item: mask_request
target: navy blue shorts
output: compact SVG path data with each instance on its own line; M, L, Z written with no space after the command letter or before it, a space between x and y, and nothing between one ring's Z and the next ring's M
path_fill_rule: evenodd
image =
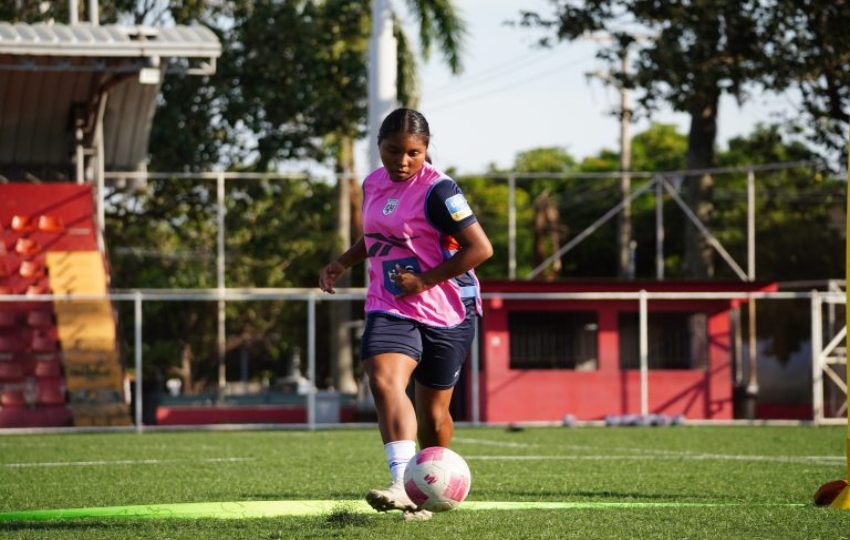
M453 388L458 382L462 367L469 353L475 333L476 314L468 313L464 321L456 327L448 328L438 328L424 325L415 321L378 313L370 313L367 317L360 348L360 357L365 360L378 354L391 352L404 354L416 360L418 364L413 373L414 380L427 387L438 389Z

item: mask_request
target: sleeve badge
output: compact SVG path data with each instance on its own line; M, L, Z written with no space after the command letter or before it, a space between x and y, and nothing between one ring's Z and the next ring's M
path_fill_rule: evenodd
M472 215L472 211L468 203L462 194L457 194L445 200L446 206L451 216L454 221L460 221Z

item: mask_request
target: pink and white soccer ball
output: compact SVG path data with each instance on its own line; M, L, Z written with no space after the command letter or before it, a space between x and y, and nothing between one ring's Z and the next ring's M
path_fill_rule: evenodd
M404 476L404 485L406 493L415 504L424 509L434 512L448 511L456 507L465 500L469 492L471 484L471 476L469 468L465 460L457 453L447 448L436 446L423 449L416 454L407 465Z

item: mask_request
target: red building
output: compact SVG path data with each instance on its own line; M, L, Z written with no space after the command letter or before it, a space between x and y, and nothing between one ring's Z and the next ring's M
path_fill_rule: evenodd
M647 413L684 416L690 419L733 419L734 357L732 313L745 299L712 293L775 292L776 284L736 282L630 281L542 283L538 282L492 281L483 283L484 309L480 334L481 366L479 376L481 421L488 422L558 421L570 414L577 420L601 420L610 415L640 414L642 408L639 292L647 291ZM693 299L652 297L653 293L695 293ZM528 298L529 293L548 297Z

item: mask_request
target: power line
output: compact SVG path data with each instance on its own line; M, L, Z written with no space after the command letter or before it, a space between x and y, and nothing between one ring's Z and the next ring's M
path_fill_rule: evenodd
M548 60L553 55L543 55L534 52L518 56L506 62L501 62L496 66L474 74L464 78L464 84L480 84L479 80L483 79L485 81L495 78L499 78L506 72L509 74L515 73L517 68L525 68L531 65L538 63L542 60ZM449 83L435 89L434 92L441 94L445 92L450 93L457 90L457 83Z
M479 90L473 85L468 86L464 84L458 84L458 93L463 94L474 93L465 97L459 97L453 101L446 103L440 103L441 98L446 99L445 94L435 99L436 103L428 103L429 110L440 110L454 107L465 104L474 99L479 99L484 94L488 97L511 90L520 86L531 84L554 75L560 75L562 69L573 66L587 61L586 58L572 60L563 64L550 68L543 72L537 73L530 76L524 76L522 80L511 81L507 84L500 87L489 89Z

